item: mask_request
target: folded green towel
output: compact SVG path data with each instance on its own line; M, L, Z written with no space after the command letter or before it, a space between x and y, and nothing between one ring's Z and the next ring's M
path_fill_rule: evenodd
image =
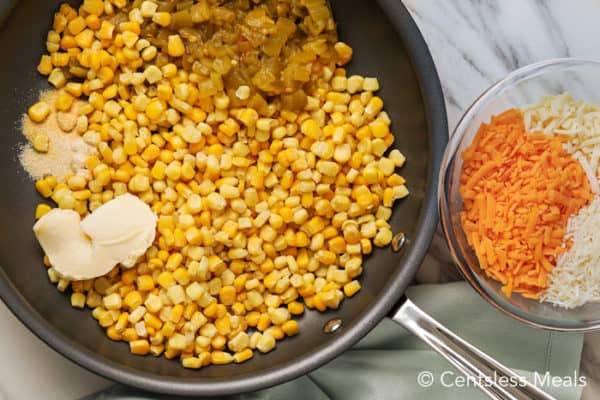
M485 395L472 385L468 385L461 375L442 358L413 336L390 320L384 320L366 337L350 350L323 367L301 378L269 389L230 398L235 399L305 400L336 399L352 400L379 399L411 399L415 398L453 400L486 399ZM537 375L538 382L545 385L545 390L562 400L579 399L583 388L579 376L579 365L583 341L583 334L549 332L529 327L513 320L494 309L482 299L464 282L446 284L417 286L409 289L408 294L412 301L447 327L468 341L533 382ZM116 386L106 391L87 398L87 400L166 400L174 397L147 393L121 386ZM419 373L427 388L419 384Z

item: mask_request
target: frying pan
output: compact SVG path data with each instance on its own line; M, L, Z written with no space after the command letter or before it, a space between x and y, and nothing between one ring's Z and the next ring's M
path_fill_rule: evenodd
M18 126L21 116L36 99L38 91L49 86L36 71L37 62L44 49L45 35L59 0L6 2L14 5L10 14L5 10L4 23L0 30L0 48L5 56L0 65L0 125L0 181L3 189L0 198L0 292L4 301L19 319L52 348L82 366L107 378L151 391L187 395L221 395L252 391L287 381L319 367L353 345L389 313L394 319L427 342L465 373L476 376L489 375L494 371L511 376L510 371L448 332L402 296L424 257L437 224L436 190L438 169L447 138L447 125L443 96L435 68L425 43L412 19L399 0L334 0L331 4L339 26L340 38L353 46L356 53L349 72L379 78L382 87L381 95L392 118L397 147L408 157L408 163L402 170L412 194L396 205L391 222L394 232L404 232L408 241L400 253L395 253L389 248L375 251L366 261L361 283L363 288L355 297L344 301L340 309L323 313L309 312L300 319L301 334L278 343L277 350L240 365L213 366L196 371L183 369L179 363L162 358L140 357L129 353L127 344L110 342L89 311L70 308L68 296L59 292L47 281L39 248L32 233L33 211L41 199L17 159L18 146L25 142ZM488 394L497 398L550 398L532 387L524 387L522 393L517 390L483 387Z

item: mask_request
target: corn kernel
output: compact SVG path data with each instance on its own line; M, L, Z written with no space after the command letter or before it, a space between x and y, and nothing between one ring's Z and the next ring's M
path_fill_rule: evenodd
M234 361L236 363L241 363L246 361L252 358L253 356L253 352L251 349L247 348L248 349L243 350L240 352L238 352L233 355Z
M174 304L178 304L184 302L186 297L185 292L182 286L181 286L177 284L170 286L167 290L167 296L172 303Z
M369 187L363 186L359 186L356 190L356 199L357 203L360 207L365 208L371 205L372 203L372 194L368 188Z
M342 92L347 90L348 81L346 77L344 76L335 76L331 81L331 87L336 91Z
M76 308L82 308L85 306L86 296L82 293L72 293L71 298L71 305Z
M145 18L150 18L154 15L158 8L158 4L155 3L151 1L143 1L140 6L141 15Z
M50 141L48 136L44 134L38 134L34 137L33 142L33 147L37 152L42 153L47 153L49 150Z
M344 293L347 297L351 297L355 295L361 288L359 281L354 280L343 286Z
M148 341L144 339L140 339L142 340L136 340L130 341L130 349L131 353L138 355L147 355L150 349L150 345Z
M292 315L302 315L300 314L304 313L304 306L302 303L294 301L295 302L292 302L287 305L288 309Z
M52 60L50 56L44 54L41 58L37 68L38 72L43 75L48 75L52 72L53 68Z
M36 207L35 218L38 219L42 217L42 216L46 214L50 211L52 210L52 208L46 204L40 204Z
M352 48L346 44L342 42L339 42L334 45L334 48L338 56L338 64L342 66L346 64L351 60L353 52Z
M187 357L181 361L184 368L193 369L198 369L202 367L203 363L201 359L196 357Z
M317 123L312 119L308 119L302 123L301 128L302 133L309 137L313 139L318 139L320 138L322 133L321 129Z
M159 13L155 13L152 17L152 21L157 24L164 27L168 27L170 25L171 21L171 16L172 15L167 12L157 12Z
M171 286L176 284L176 282L171 273L167 271L162 271L164 272L160 273L157 279L157 283L164 288L167 289Z
M121 308L122 304L121 295L120 297L118 293L113 293L109 295L104 297L103 300L104 307L105 307L109 310L118 310Z
M281 327L283 331L287 336L291 336L296 335L299 331L299 329L297 321L293 320L288 320Z
M387 245L392 242L393 235L390 229L388 228L381 228L377 233L374 239L373 244L378 247L382 247Z
M267 353L274 349L276 347L276 343L275 339L271 336L269 335L263 334L259 340L256 346L257 349L262 353Z
M250 90L249 86L243 85L238 87L235 93L235 95L238 99L242 100L246 100L249 98L250 94Z
M142 304L142 298L141 294L137 291L130 291L125 297L123 301L124 305L130 310L133 310L138 307Z
M149 84L154 84L162 79L163 77L162 71L156 66L154 65L149 65L144 71L144 75Z
M43 122L47 118L50 113L50 107L47 103L43 102L38 102L30 107L28 110L28 114L31 120L38 123Z
M185 47L183 42L180 36L178 34L174 35L170 35L168 38L168 49L167 49L169 56L174 57L182 57L185 53Z
M349 77L347 81L347 91L352 94L364 89L363 88L364 82L364 78L360 76L356 75Z
M103 0L84 0L82 6L81 4L81 9L90 14L98 16L102 15L105 9Z
M399 150L395 149L391 151L389 155L389 159L393 161L396 167L402 167L407 159L405 157Z
M213 351L211 355L211 362L216 365L223 365L231 363L234 359L232 355L226 352L220 351Z
M364 91L373 92L378 91L380 88L377 78L370 78L368 77L364 79L363 84L363 89Z
M166 106L165 105L162 101L158 100L152 100L148 105L145 110L145 115L152 120L156 120L160 119L163 114L166 110Z

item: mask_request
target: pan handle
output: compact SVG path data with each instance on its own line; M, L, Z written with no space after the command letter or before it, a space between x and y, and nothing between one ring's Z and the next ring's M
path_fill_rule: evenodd
M528 382L522 377L451 332L418 307L405 297L393 312L392 319L397 323L422 340L464 374L468 377L472 377L476 385L492 399L503 400L556 400L556 399ZM509 382L502 386L497 382Z

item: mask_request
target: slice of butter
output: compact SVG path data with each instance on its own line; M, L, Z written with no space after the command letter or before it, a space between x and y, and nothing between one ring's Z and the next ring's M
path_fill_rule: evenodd
M33 228L36 237L49 259L51 264L63 277L74 280L89 279L101 276L107 273L116 265L120 263L126 267L132 267L151 245L155 237L157 218L148 205L130 194L124 194L104 204L81 221L79 214L71 210L54 209L39 219Z
M37 221L33 228L35 234L41 246L48 257L51 264L60 274L66 278L76 280L87 279L107 274L116 264L110 255L96 250L81 228L80 224L81 220L79 214L72 210L53 209Z
M128 194L124 194L104 204L89 215L81 223L81 228L90 238L95 247L101 248L111 254L115 261L128 268L134 266L137 260L151 245L155 238L157 218L148 205L135 196Z

